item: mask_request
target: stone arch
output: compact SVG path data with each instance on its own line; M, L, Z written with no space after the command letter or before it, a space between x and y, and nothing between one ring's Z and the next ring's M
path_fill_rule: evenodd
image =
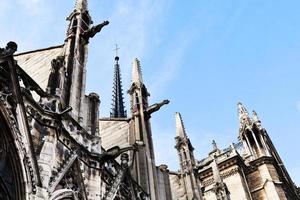
M60 189L58 190L53 193L49 199L50 200L78 200L78 199L74 191L70 189Z
M24 179L24 166L22 160L22 156L20 155L21 149L17 147L17 143L16 138L10 122L8 113L2 105L0 105L0 199L7 200L21 200L26 199L26 185Z

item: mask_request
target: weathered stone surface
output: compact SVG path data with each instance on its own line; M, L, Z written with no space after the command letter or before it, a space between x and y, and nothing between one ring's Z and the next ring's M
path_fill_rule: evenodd
M150 119L151 114L170 102L166 100L149 106L148 99L149 95L142 76L140 62L135 58L132 69L132 82L128 92L130 97L130 118L126 118L124 110L120 74L116 75L114 95L115 111L120 111L121 115L112 114L115 118L99 118L100 97L95 93L85 94L86 67L88 52L88 43L108 22L91 27L92 21L87 8L87 0L78 0L74 10L67 19L70 20L64 45L22 53L12 57L18 46L13 42L9 42L6 49L0 48L0 180L0 199L28 199L45 200L69 199L92 200L109 199L184 200L298 200L293 183L269 136L255 112L251 118L244 106L239 102L238 109L240 123L239 132L239 142L223 150L218 148L217 144L213 141L213 150L209 152L207 157L201 160L195 158L192 144L188 137L180 115L176 113L176 147L179 158L180 169L176 172L170 172L165 164L156 167ZM118 66L119 56L115 58ZM18 61L17 66L14 59Z
M246 109L239 102L238 106L240 122L240 142L236 144L231 144L230 147L222 150L218 148L215 142L213 142L213 149L206 158L199 160L193 168L193 172L189 172L188 166L193 160L193 156L187 157L193 149L191 144L187 137L181 118L176 117L176 148L178 152L181 168L179 173L169 172L172 195L172 199L186 199L191 200L196 198L188 196L194 186L187 187L187 177L194 176L197 180L202 193L201 197L195 199L216 200L267 200L271 199L273 200L300 199L297 195L293 184L278 154L266 132L262 127L261 123L255 111L252 118L250 118ZM186 144L190 144L188 146L182 149ZM178 136L179 134L183 139Z

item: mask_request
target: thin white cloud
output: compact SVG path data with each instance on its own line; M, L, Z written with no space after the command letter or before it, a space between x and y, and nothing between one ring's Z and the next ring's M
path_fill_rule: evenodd
M177 75L181 67L184 66L184 58L189 47L195 38L194 34L191 30L186 30L182 32L176 38L176 42L174 41L169 49L165 54L166 56L162 62L161 63L161 68L154 77L155 77L155 80L150 82L152 83L150 86L152 92L156 98L158 98L164 94L167 88L172 81Z
M110 23L101 34L102 35L93 40L91 46L93 46L92 52L97 52L97 60L101 60L101 74L99 74L99 67L96 67L89 65L88 76L88 80L89 84L87 84L90 90L97 90L99 87L99 91L102 95L102 110L104 110L101 115L107 115L110 107L111 90L113 73L113 58L114 54L113 50L115 43L118 43L120 50L119 52L123 84L125 93L126 93L131 80L131 63L135 57L140 58L143 67L143 59L147 53L152 47L153 38L157 36L155 34L162 25L162 21L159 20L164 13L163 12L167 5L169 0L152 1L148 0L138 1L132 1L118 1L110 13L108 14ZM125 94L125 99L128 106L128 96ZM96 80L99 80L96 87L93 86ZM111 73L111 77L107 75ZM99 21L94 18L94 21ZM96 73L98 77L94 76Z

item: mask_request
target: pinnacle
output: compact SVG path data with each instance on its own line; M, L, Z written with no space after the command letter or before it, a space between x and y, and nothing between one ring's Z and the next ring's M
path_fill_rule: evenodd
M87 0L76 0L75 6L75 10L83 12L81 11L87 11L88 9L88 5Z
M256 111L253 110L252 113L252 117L255 122L260 121L256 112Z
M212 140L213 150L217 150L218 149L217 144L215 140Z
M249 115L247 109L242 105L243 104L239 102L238 105L238 110L239 118L240 120L245 118L249 118Z
M143 83L142 74L141 70L140 61L136 58L135 58L132 64L132 83Z
M184 126L182 118L180 113L178 112L175 113L176 125L176 136L184 138L185 137L187 137Z

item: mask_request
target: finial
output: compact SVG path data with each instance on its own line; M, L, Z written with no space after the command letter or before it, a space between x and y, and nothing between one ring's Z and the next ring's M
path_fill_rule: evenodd
M76 0L75 6L75 10L83 12L83 11L87 11L88 9L88 5L87 0Z
M239 102L238 105L238 112L240 124L240 128L244 127L244 125L251 125L251 120L248 113L247 109L242 105L243 104Z
M178 112L175 113L176 125L176 136L179 137L184 138L182 137L187 137L184 126L182 118L180 113Z
M142 74L141 70L140 61L136 58L135 58L132 65L132 82L135 83L143 83Z
M256 122L260 121L256 112L256 111L253 110L252 113L252 117L255 122Z
M242 104L241 102L238 102L238 111L240 115L248 115L248 111L246 109Z
M259 129L263 129L262 128L261 122L256 112L253 110L252 113L252 117L253 121Z
M118 60L119 59L118 55L118 51L120 48L119 49L118 44L115 44L116 48L114 50L116 53L115 59Z
M214 139L213 141L212 139L213 150L217 150L218 149L217 144Z

